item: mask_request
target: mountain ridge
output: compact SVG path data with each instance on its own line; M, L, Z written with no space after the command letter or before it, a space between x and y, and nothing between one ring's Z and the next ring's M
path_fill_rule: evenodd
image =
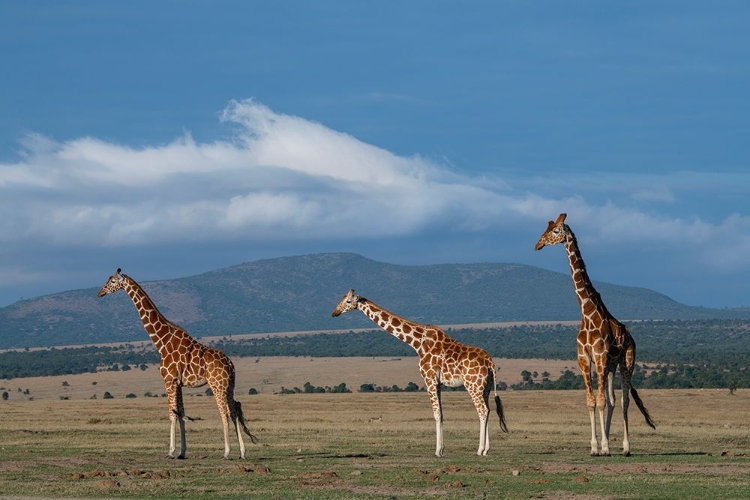
M360 313L331 318L330 313L346 291L351 288L387 309L417 322L437 324L465 324L516 321L559 321L580 319L580 311L569 275L523 264L503 263L404 265L379 262L354 253L320 253L251 261L182 278L156 281L141 281L138 276L130 276L141 284L165 317L183 327L195 337L311 330L362 328L374 325ZM147 339L138 315L129 297L124 292L97 299L97 288L67 291L20 301L0 309L0 348L42 347L142 340ZM712 309L681 304L662 294L649 289L593 282L613 315L625 319L749 319L749 309Z

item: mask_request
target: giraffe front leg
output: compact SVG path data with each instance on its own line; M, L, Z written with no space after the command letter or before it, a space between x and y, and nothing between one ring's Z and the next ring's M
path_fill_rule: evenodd
M596 405L596 400L593 394L591 383L590 364L587 358L579 356L578 360L584 382L586 395L587 406L590 419L591 436L590 447L590 455L594 456L598 456L598 445L596 431L595 413Z
M607 419L605 416L605 408L608 412L610 411L609 404L606 397L606 375L603 369L599 369L597 366L597 381L598 385L597 390L597 398L596 403L598 407L599 416L601 431L601 447L600 456L610 456L608 437L608 424Z
M426 388L431 400L436 427L436 449L435 453L436 457L441 458L443 455L444 448L443 439L443 422L441 400L441 393L439 383L435 380L429 381L425 378Z
M184 459L186 455L186 440L185 433L184 410L182 395L182 388L175 382L165 384L167 392L170 411L170 441L169 452L166 458L171 458ZM176 426L179 421L180 432L180 454L175 457L176 445Z

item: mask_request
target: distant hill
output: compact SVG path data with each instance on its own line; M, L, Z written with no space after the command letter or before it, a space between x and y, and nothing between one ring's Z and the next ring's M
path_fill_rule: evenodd
M167 318L184 327L195 337L254 333L372 327L372 323L360 313L331 318L331 312L345 292L351 288L382 306L415 321L442 325L514 321L557 320L578 320L580 315L570 276L527 265L495 263L406 266L379 262L351 253L327 253L254 261L189 277L165 281L148 282L137 276L131 276L141 284ZM96 288L64 292L17 302L0 310L0 348L55 346L143 340L148 339L130 298L124 292L98 299ZM749 319L749 309L712 309L686 306L652 290L594 282L610 310L619 319Z

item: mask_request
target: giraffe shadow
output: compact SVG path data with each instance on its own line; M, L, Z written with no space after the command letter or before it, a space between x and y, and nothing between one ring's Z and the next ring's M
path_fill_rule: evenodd
M299 456L316 457L328 459L343 459L356 458L371 459L380 458L388 456L387 454L383 453L359 453L341 454L319 453L307 453Z
M671 456L710 456L713 454L710 452L697 451L699 452L666 452L644 453L638 453L639 456L666 456L664 457Z

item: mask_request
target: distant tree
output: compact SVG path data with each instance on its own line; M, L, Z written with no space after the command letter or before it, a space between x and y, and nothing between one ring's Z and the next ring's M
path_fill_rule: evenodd
M69 384L67 380L66 380L62 382L62 386L65 387L69 387Z
M144 371L148 369L148 365L144 364L140 364L140 366L139 367L141 371Z
M132 393L130 393L125 396L127 398L135 398L137 397L136 394Z
M257 389L251 387L248 392L249 395L257 395L258 393Z
M408 382L408 383L404 389L404 392L415 392L419 391L419 387L416 383L412 382Z
M346 387L346 384L342 382L342 383L338 384L338 385L331 388L331 393L351 393L352 391Z
M376 388L374 384L361 384L359 389L358 392L375 392Z
M112 399L114 398L109 391L105 391L103 395L103 398L106 399Z
M6 391L5 390L2 394L2 398L5 402L6 401L9 399L9 393Z
M210 387L205 390L205 395L208 396L213 396L213 392L211 388Z

